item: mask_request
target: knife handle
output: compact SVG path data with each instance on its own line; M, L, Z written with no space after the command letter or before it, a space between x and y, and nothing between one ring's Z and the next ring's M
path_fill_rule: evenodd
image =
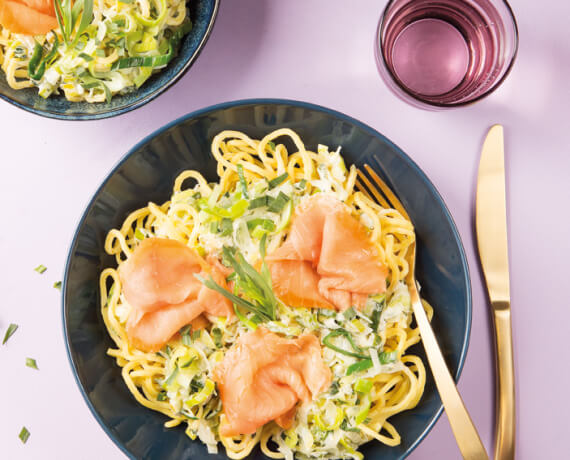
M513 460L515 448L515 401L514 368L512 336L510 307L509 302L493 302L494 319L496 339L496 423L495 460Z

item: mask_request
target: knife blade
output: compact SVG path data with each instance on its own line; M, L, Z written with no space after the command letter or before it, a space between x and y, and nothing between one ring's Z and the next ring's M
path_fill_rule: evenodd
M514 460L515 442L515 398L510 296L507 228L503 129L502 125L493 125L489 131L483 145L479 167L476 200L476 233L480 259L490 301L495 332L496 370L496 399L495 460Z

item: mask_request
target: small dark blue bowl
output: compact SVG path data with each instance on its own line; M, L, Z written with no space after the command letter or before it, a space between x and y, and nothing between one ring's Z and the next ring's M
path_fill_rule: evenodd
M273 130L286 127L296 130L310 150L316 150L318 142L334 148L340 145L347 163L361 166L367 162L380 174L399 197L415 224L418 242L417 277L422 286L422 295L435 307L433 326L444 355L455 379L459 377L467 350L471 320L471 290L465 254L453 220L441 197L426 176L410 158L384 136L371 128L341 113L310 104L284 100L245 100L218 105L195 112L170 123L136 145L109 174L90 202L80 222L71 245L64 278L63 315L65 337L70 361L78 384L90 409L108 435L130 458L161 459L225 459L222 446L218 455L209 455L204 445L187 437L182 427L166 430L163 425L167 418L138 404L129 392L121 377L120 369L106 353L112 342L105 329L99 310L98 278L103 268L116 265L114 259L104 253L104 240L109 229L118 228L129 213L151 201L159 204L169 199L175 177L186 168L200 170L210 182L217 180L215 162L210 153L210 144L215 135L224 129L239 130L257 139ZM367 458L401 459L407 456L426 435L442 412L442 406L429 370L425 392L417 407L390 418L403 439L398 447L389 447L376 442L369 443L361 449ZM412 349L427 363L421 345ZM253 451L251 459L264 459L259 450Z
M92 120L106 118L122 114L137 108L157 97L180 79L197 58L208 38L213 27L219 5L219 0L190 0L188 4L193 27L191 31L182 40L178 54L166 67L150 78L138 89L123 95L115 95L109 103L70 102L62 95L50 97L46 99L39 96L36 87L18 90L11 89L6 80L4 72L0 69L0 98L32 113L50 118L69 120Z

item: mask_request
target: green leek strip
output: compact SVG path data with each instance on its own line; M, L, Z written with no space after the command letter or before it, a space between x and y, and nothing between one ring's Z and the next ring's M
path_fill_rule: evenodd
M242 189L242 193L244 197L244 198L249 199L248 191L247 189L247 185L244 174L243 167L240 163L237 166L237 171L239 179L240 184Z
M330 425L326 425L323 421L318 413L315 414L315 421L317 425L321 430L326 431L332 431L336 430L340 427L343 420L345 416L344 411L340 408L337 407L334 422Z
M254 199L249 202L249 209L254 209L266 206L268 205L268 200L270 197L266 195L263 196L254 198Z
M365 456L361 453L355 450L348 444L344 438L341 438L339 442L347 451L349 453L355 457L359 460L363 460Z
M204 386L200 391L192 396L192 398L184 402L184 405L190 408L196 405L204 403L213 393L215 389L215 385L213 381L207 378Z
M306 186L307 182L307 180L306 179L302 179L302 180L294 184L294 187L298 190L304 190Z
M135 76L133 80L137 88L140 88L145 81L151 76L152 72L152 68L148 67L143 67L139 69L139 75Z
M250 232L254 229L259 226L268 231L272 231L276 228L274 222L268 219L259 218L255 218L248 221L247 220L247 225L248 229Z
M355 391L365 394L369 393L371 391L373 384L372 380L366 379L358 379L354 387Z
M347 369L347 376L353 373L363 371L373 367L372 359L368 358L357 362L351 365ZM382 352L378 354L379 360L381 364L387 364L395 362L397 355L396 350L391 352Z
M2 345L4 345L16 331L18 329L18 325L17 324L11 323L7 329L3 339Z
M133 47L135 53L144 53L158 48L158 43L156 39L151 33L144 32L142 41Z
M154 19L150 18L146 18L137 12L134 13L135 19L142 25L146 27L152 27L157 26L161 24L165 18L168 10L167 7L166 0L160 0L160 12L158 16Z
M272 212L278 213L282 212L285 207L290 200L290 197L286 195L282 192L279 192L278 196L268 205L268 210Z
M356 425L359 425L364 422L369 412L371 404L369 399L365 397L364 405L361 411L356 415L355 422Z
M24 425L21 430L19 434L19 439L25 444L29 438L30 437L30 433Z
M290 222L291 220L293 208L293 203L291 199L287 204L284 212L283 213L281 217L281 221L279 225L275 230L275 233L279 233L285 229Z
M106 100L109 104L112 96L111 92L105 83L101 80L94 77L87 72L82 72L78 77L80 81L81 86L86 89L97 88L102 88L105 94Z
M362 359L367 359L367 355L363 354L363 349L355 344L351 335L349 332L343 329L336 329L331 332L325 337L323 339L323 344L329 348L337 352L345 355ZM353 352L343 349L331 343L332 339L341 336L345 337L349 342L352 347L355 351Z
M37 364L36 360L32 358L26 358L26 366L34 369L39 370Z
M297 444L298 440L298 436L295 430L293 429L289 429L284 431L285 436L285 440L284 441L287 446L292 449L294 449Z
M36 42L32 56L28 65L28 74L32 80L41 80L44 75L47 65L51 63L56 54L59 47L59 40L56 33L52 31L54 37L54 41L50 52L42 58L44 49L40 44Z
M353 364L348 367L346 375L348 376L356 372L361 372L370 369L373 365L372 360L370 359L364 359Z
M211 334L213 338L214 344L215 344L217 348L221 348L223 344L223 334L220 328L215 327L211 329Z
M157 398L158 401L165 401L167 398L167 393L166 391L162 391L158 393Z
M235 219L243 215L247 209L249 204L248 201L241 199L237 201L233 204L227 209L222 208L218 206L209 206L205 199L201 199L198 203L199 209L207 213L216 217L221 218Z
M287 172L286 172L281 175L276 177L268 182L268 186L270 190L276 187L285 181L289 176Z
M343 312L343 316L349 321L355 318L356 316L356 312L354 308L355 307L350 307L350 308L346 310Z
M179 368L177 366L174 370L163 384L162 386L167 389L174 383L177 377L179 372Z
M220 235L223 236L228 236L232 234L233 230L233 224L231 219L227 218L222 218L219 225Z
M31 79L36 80L42 79L43 71L41 73L42 75L40 75L40 62L42 59L43 52L43 48L40 44L36 42L34 46L34 50L28 64L28 73Z
M254 331L257 329L257 324L247 318L247 316L243 315L235 303L233 305L235 314L239 320L240 321L249 328Z
M79 53L78 56L79 57L83 59L87 62L89 62L93 60L93 59L94 58L87 54L82 52L83 53Z
M34 269L37 273L42 274L47 270L47 266L46 268L42 263L35 268Z
M55 283L54 281L53 288L60 290L61 290L62 282L60 281L56 281Z

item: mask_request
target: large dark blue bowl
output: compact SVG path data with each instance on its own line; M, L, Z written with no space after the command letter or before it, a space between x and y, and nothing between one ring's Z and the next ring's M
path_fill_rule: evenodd
M441 197L426 176L408 156L377 131L343 114L310 104L283 100L247 100L217 105L185 116L160 129L134 147L109 174L89 204L81 220L70 248L64 280L63 312L64 328L70 361L79 386L90 409L108 435L129 457L151 459L224 459L224 452L211 457L199 441L190 441L181 427L166 430L163 425L167 418L138 404L123 384L119 367L104 353L112 345L99 312L98 279L102 268L114 265L114 259L105 254L103 244L108 230L118 227L131 211L152 201L158 203L168 200L175 177L184 169L198 169L210 180L216 180L215 163L210 154L210 143L215 135L225 129L240 130L257 139L278 128L289 127L298 132L308 148L315 150L319 142L334 148L340 144L346 161L360 166L367 161L381 174L400 198L415 224L418 241L417 277L422 286L422 294L435 308L433 326L452 374L459 377L467 350L471 319L471 294L467 263L458 232ZM429 371L425 393L415 409L394 416L391 421L401 434L402 444L394 448L373 441L361 449L368 458L401 459L408 455L430 430L441 413L442 406ZM425 358L421 346L416 346L414 352ZM264 458L256 449L251 458Z
M69 120L90 120L106 118L122 114L139 107L155 98L179 80L194 62L205 44L213 27L219 4L219 0L190 0L188 4L193 27L182 41L178 54L166 67L150 78L138 89L124 95L115 95L109 103L70 102L63 96L53 96L46 99L39 96L36 87L18 90L11 89L6 80L4 72L0 69L0 98L32 113L51 118Z

